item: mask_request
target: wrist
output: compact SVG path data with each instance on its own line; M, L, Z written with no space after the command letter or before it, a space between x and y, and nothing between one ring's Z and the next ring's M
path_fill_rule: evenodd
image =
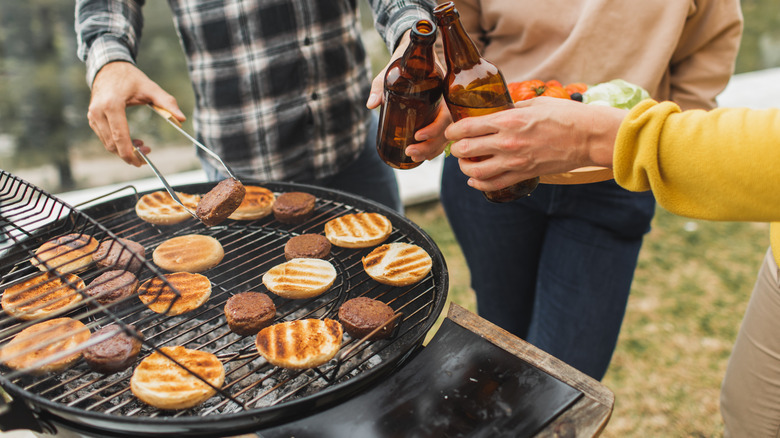
M589 137L587 141L588 147L588 156L592 165L611 168L613 165L613 154L618 132L622 121L628 112L627 110L609 107L600 107L598 111L593 112L592 129Z

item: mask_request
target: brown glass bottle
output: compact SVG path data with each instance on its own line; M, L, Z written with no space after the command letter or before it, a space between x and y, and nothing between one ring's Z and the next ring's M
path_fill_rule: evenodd
M448 70L445 76L443 95L454 122L466 117L485 115L514 107L504 78L499 69L493 64L481 57L480 53L462 26L455 4L450 1L437 6L433 12L443 40L445 60ZM496 191L483 192L484 196L491 202L508 202L529 195L538 185L540 178L536 177Z
M422 162L414 162L404 151L409 144L419 143L413 138L416 131L432 123L436 116L439 101L442 95L443 74L434 60L434 45L436 38L436 25L428 20L418 20L411 30L411 42L402 56L391 63L386 72L384 82L384 102L381 108L379 126L377 137L377 150L382 160L393 168L410 169L419 166Z

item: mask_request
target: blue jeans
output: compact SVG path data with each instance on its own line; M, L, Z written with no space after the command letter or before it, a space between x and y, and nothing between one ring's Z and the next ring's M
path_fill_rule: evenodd
M379 158L376 148L376 139L378 127L378 115L372 110L372 116L363 149L355 161L337 174L326 178L301 180L294 182L314 185L347 192L378 202L403 214L403 208L397 181L394 171ZM216 168L208 158L201 158L200 161L209 181L216 181L226 178L221 168Z
M465 185L467 177L461 173L455 157L445 159L441 193L443 206L470 269L472 286L477 296L478 314L594 378L600 380L606 372L618 338L643 237L649 230L656 203L650 192L632 193L621 188L613 181L590 184L561 186L542 184L528 197L511 203L497 204L488 202L480 192Z

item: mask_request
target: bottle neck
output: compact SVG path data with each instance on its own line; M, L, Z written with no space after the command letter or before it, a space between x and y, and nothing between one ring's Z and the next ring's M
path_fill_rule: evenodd
M442 37L446 63L449 71L464 69L479 64L481 60L481 56L477 48L463 27L457 11L453 6L448 8L438 9L434 11Z

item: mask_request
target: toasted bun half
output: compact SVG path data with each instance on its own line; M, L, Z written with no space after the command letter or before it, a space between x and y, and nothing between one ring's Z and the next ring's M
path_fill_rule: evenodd
M432 260L428 253L417 245L397 242L379 246L362 258L364 268L368 275L380 283L395 286L406 286L422 280L430 271L432 267Z
M345 215L329 220L324 226L326 238L334 245L349 248L365 248L377 245L386 240L392 231L392 225L388 218L378 213L355 213Z
M255 343L259 353L270 363L276 366L293 369L304 369L316 367L325 363L332 359L340 348L343 335L343 329L340 323L334 320L305 319L279 323L265 328L257 334Z
M220 263L224 256L224 249L217 239L210 236L195 234L189 234L168 239L157 247L153 252L153 260L156 265L165 270L172 272L185 272L198 273L209 269Z
M7 314L23 320L34 320L49 317L66 312L80 303L83 297L79 290L85 290L85 284L81 278L74 274L64 274L61 278L53 273L42 273L28 280L10 287L5 290L0 301L3 309Z
M15 370L23 370L28 373L36 375L63 370L80 359L83 353L77 347L89 340L90 331L84 324L77 320L70 318L64 317L44 321L33 325L21 331L6 345L0 349L0 362ZM72 349L77 349L72 353L62 358L51 361L53 356Z
M263 187L257 186L245 186L246 192L242 202L232 214L227 218L234 220L253 220L262 218L271 214L275 200L275 196L273 192Z
M138 217L147 222L159 225L167 225L179 223L187 219L192 217L187 211L174 201L172 197L165 191L157 191L142 196L136 203L135 210ZM184 205L194 212L200 200L200 195L188 194L175 192Z
M212 387L221 388L225 379L225 369L219 359L212 353L177 346L173 347L163 347L159 350L172 358L175 362L159 352L155 352L141 361L135 369L130 381L130 387L133 394L143 402L161 409L186 409L200 404L214 395L217 391ZM203 381L209 382L212 386Z
M85 269L91 265L93 261L93 254L98 247L98 243L96 239L91 236L84 234L74 233L58 237L42 244L36 251L34 256L31 260L32 265L37 267L42 271L56 270L61 273L77 272Z
M164 313L168 315L179 315L196 309L208 301L211 293L211 284L207 277L200 274L178 272L165 275L166 280L182 295L178 296L160 277L154 277L146 281L139 287L138 292L139 299L153 311L157 313Z
M320 295L329 289L335 281L337 274L335 267L328 261L320 259L304 258L297 258L273 267L263 275L262 280L268 290L284 298L295 299L311 298Z

